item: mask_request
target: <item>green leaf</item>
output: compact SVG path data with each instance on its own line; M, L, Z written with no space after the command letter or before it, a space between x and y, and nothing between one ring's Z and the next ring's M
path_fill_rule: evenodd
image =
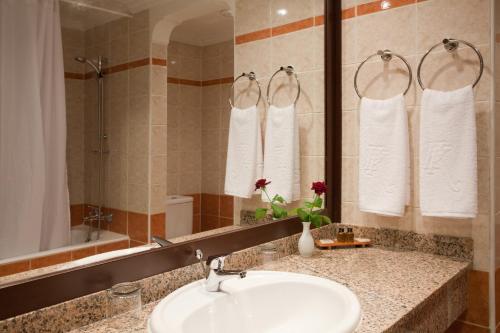
M287 211L282 207L276 204L271 204L271 208L273 212L273 217L278 218L286 217L287 215Z
M298 214L297 211L299 208L295 208L291 210L288 212L289 217L290 216L294 216Z
M313 204L313 203L306 201L304 204L305 208L309 208L309 209L314 207Z
M321 215L314 215L312 216L311 217L311 223L317 227L321 227L323 220Z
M297 213L299 217L301 220L306 222L309 221L310 216L309 215L303 208L298 208L297 211Z
M331 224L332 222L330 218L328 216L322 215L323 223L327 224Z
M283 197L277 194L276 194L272 200L274 202L285 203L285 201Z
M267 212L267 209L265 208L257 208L255 212L255 216L256 220L258 220L262 219L266 216Z
M313 206L319 208L321 208L323 203L323 201L321 197L317 196L313 202Z

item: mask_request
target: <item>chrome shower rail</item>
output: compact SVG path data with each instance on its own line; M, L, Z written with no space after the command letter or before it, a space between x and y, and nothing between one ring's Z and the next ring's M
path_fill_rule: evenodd
M478 83L482 76L484 68L484 61L481 52L472 44L466 41L457 39L447 38L432 46L424 55L421 59L418 66L417 73L417 79L419 84L422 89L425 89L421 79L421 68L424 61L431 51L432 51L436 48L441 45L449 52L454 52L458 49L460 42L471 48L476 54L479 60L480 65L480 69L478 75L476 79L472 85L474 88Z
M368 61L372 58L376 56L380 56L383 61L387 63L392 60L394 56L402 60L406 66L408 70L408 75L409 77L408 84L403 94L404 96L408 92L411 86L413 76L412 73L411 67L406 59L402 56L387 49L385 50L379 50L375 53L367 57L364 61L360 63L355 73L354 80L354 87L357 95L361 98L364 98L359 91L357 81L359 72L362 66Z

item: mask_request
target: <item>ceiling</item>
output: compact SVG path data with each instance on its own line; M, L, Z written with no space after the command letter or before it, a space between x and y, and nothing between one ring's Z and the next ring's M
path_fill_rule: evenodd
M176 0L60 0L61 25L66 28L82 30L87 30L93 27L124 17L129 16L147 9L166 4Z
M204 46L230 40L232 40L234 36L233 18L227 10L223 10L204 15L196 18L185 21L174 28L171 35L170 40L187 44L199 46Z

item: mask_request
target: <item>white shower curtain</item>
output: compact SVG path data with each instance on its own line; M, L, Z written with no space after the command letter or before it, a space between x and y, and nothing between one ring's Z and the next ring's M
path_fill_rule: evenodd
M66 121L63 58L58 0L0 0L0 259L26 254L68 245L70 241L69 199L66 170Z

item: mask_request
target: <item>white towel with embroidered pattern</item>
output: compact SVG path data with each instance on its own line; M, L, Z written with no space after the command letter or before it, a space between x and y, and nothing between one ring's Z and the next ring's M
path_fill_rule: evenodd
M290 202L295 201L300 199L300 162L299 139L299 127L294 104L286 107L277 107L273 105L270 106L267 113L266 124L264 158L264 166L263 177L272 182L266 188L271 199L277 194L283 197L285 201ZM266 195L262 192L262 200L268 202Z
M469 86L456 90L447 92L425 89L422 96L420 120L420 203L422 216L430 216L460 218L474 218L477 214L477 157L476 122L474 104L473 87Z
M245 109L233 108L231 111L226 164L225 187L225 194L243 198L249 198L254 194L255 186L255 182L262 177L263 160L262 151L262 141L260 121L260 117L256 105Z
M376 100L363 97L361 101L359 113L360 118L359 167L359 188L358 193L360 211L391 216L404 216L405 207L409 202L410 197L409 182L410 172L408 119L403 93L394 97L384 100Z

